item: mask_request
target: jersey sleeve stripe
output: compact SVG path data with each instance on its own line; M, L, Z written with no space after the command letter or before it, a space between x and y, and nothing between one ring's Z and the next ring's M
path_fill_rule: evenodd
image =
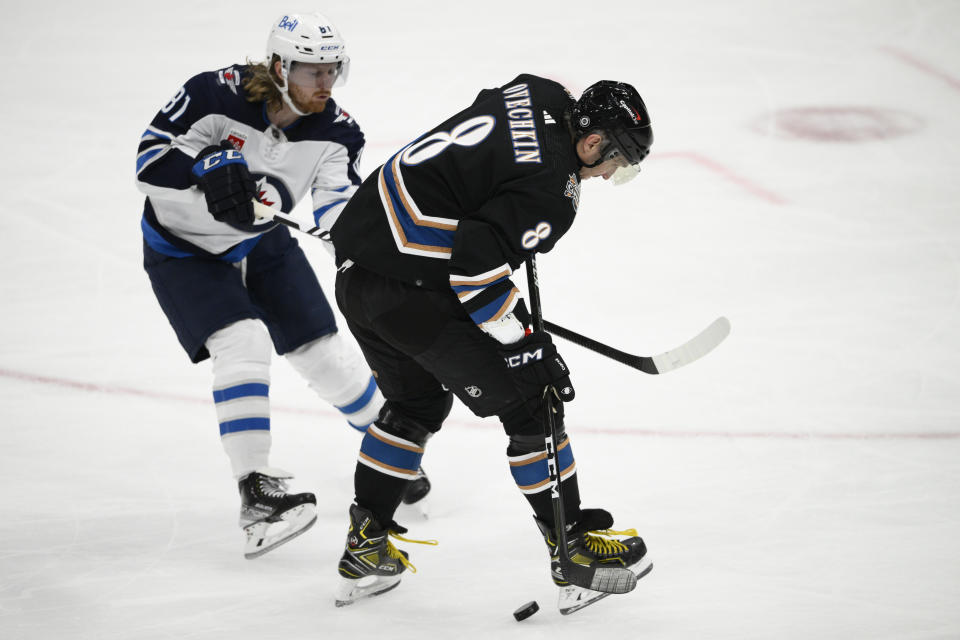
M498 284L510 280L506 275L490 282L479 284L471 284L467 285L463 284L459 284L455 285L451 282L453 290L459 294L462 293L466 293L472 291L477 291L492 287Z
M491 270L474 276L455 274L450 274L450 284L455 288L459 286L486 286L494 282L510 276L513 271L507 263Z
M319 187L316 186L312 187L311 192L312 194L316 194L318 192L332 192L343 193L357 185L350 184L342 187L331 188Z
M336 206L345 206L349 199L339 199L315 209L313 213L315 223L319 225L320 218L324 216L329 210Z
M158 139L172 141L175 136L172 134L161 130L150 125L144 132L141 137L141 140Z
M143 169L153 161L160 158L158 157L169 148L165 144L163 147L150 149L138 155L136 162L136 172L138 176L141 173Z
M485 289L480 289L478 290L462 292L457 293L459 299L462 304L465 304L485 291Z
M467 311L474 322L479 325L485 322L494 321L499 319L511 311L517 303L519 291L514 287L505 293L499 296L491 302L473 311Z

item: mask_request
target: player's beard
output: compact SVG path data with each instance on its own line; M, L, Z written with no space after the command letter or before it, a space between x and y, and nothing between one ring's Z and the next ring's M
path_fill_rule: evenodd
M301 111L305 113L319 113L324 111L330 95L330 91L324 91L317 89L303 89L297 85L291 83L289 92L291 99L296 107Z

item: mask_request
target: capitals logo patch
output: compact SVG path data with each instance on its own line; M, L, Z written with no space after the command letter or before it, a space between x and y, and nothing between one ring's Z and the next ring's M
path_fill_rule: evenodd
M564 195L571 199L573 208L575 212L578 210L580 195L581 184L575 173L570 173L565 188Z

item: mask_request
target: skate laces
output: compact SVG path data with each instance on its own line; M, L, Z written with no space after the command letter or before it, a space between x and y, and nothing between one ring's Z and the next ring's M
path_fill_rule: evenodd
M389 539L391 537L404 542L428 545L437 545L440 543L436 540L416 540L404 537L392 530L387 531L386 548L388 556L399 561L408 569L413 573L417 572L416 568L401 551L396 548Z
M272 497L281 497L287 494L288 484L284 479L263 475L260 479L260 489L263 494Z
M638 532L633 528L621 531L607 529L587 532L584 536L584 543L586 547L595 553L605 555L621 553L628 551L628 547L620 541L612 538L599 536L611 536L615 535L630 536L637 536Z

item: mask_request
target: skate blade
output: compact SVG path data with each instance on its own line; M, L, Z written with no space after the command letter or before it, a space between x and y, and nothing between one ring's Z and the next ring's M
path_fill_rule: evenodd
M340 607L352 604L357 601L362 599L376 596L396 588L402 579L400 575L394 576L369 576L356 580L341 577L340 583L335 601L335 606Z
M259 557L304 533L315 524L317 517L315 505L308 503L297 506L283 513L278 522L258 521L243 528L246 535L246 541L244 555L246 559L254 559Z
M406 520L406 518L419 518L425 520L429 519L430 508L430 499L424 498L412 504L401 503L401 504L398 508L398 513L402 514Z
M612 594L593 590L573 585L559 587L558 610L563 615L569 615L586 607ZM653 563L645 557L629 568L639 579L648 574L653 569Z

